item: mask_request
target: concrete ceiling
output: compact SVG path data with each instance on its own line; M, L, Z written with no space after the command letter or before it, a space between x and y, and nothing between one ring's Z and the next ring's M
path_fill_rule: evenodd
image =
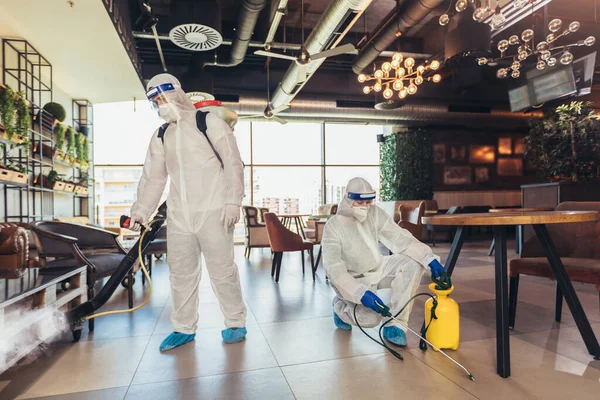
M73 7L65 0L1 0L0 5L0 36L26 39L53 65L53 83L66 93L74 98L82 98L97 103L132 100L134 96L140 99L144 94L143 87L101 0L73 0Z

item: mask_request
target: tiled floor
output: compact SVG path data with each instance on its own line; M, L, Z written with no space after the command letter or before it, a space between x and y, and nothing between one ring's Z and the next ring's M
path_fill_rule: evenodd
M169 316L171 308L167 267L159 261L154 272L154 296L146 307L132 314L105 317L97 320L95 333L85 331L80 342L72 345L69 334L57 339L17 366L0 376L0 399L20 398L108 400L121 399L388 399L392 398L499 399L561 398L598 399L600 395L600 361L592 361L565 305L562 324L555 323L553 316L553 282L525 276L521 279L516 328L511 334L512 377L503 380L495 373L495 310L493 258L486 255L488 242L465 243L453 279L455 290L453 297L461 306L461 346L452 355L469 368L478 379L473 383L449 361L433 351L420 352L417 338L409 335L409 347L403 351L404 361L396 360L355 328L351 333L335 330L331 315L332 292L321 267L315 284L308 273L302 277L299 254L285 255L280 283L275 285L270 276L270 251L254 250L250 260L244 259L242 246L235 249L248 309L248 338L242 344L226 345L221 342L222 316L206 275L201 285L200 325L195 342L166 353L158 352L159 342L171 331ZM600 338L600 313L596 287L576 284L576 290L596 333ZM122 309L127 303L126 291L120 288L104 309ZM423 300L417 299L411 318L411 327L419 329L423 316ZM135 301L140 302L147 294L138 278ZM449 245L439 245L433 249L445 259ZM427 291L427 273L420 289Z

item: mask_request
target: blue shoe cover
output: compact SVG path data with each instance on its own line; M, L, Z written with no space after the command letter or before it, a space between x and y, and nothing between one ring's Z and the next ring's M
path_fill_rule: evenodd
M404 348L407 344L406 336L405 332L396 326L392 326L388 327L383 327L383 337L388 341L396 345Z
M161 343L160 347L160 351L167 351L182 345L191 341L195 339L195 334L186 334L177 332L173 332Z
M222 330L221 334L224 342L228 344L236 343L240 342L244 340L247 333L246 328L227 328L229 329Z
M346 323L340 319L338 315L334 312L333 314L334 322L335 326L340 329L347 331L349 331L353 328L352 327L351 325Z

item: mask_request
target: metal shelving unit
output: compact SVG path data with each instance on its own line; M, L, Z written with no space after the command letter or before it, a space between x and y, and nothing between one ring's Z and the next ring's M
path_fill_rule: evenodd
M89 153L93 155L93 104L86 99L73 99L72 104L73 126L78 132L82 133L86 136L89 148ZM75 194L73 198L73 216L85 216L90 218L90 222L93 222L92 216L95 210L94 204L95 200L94 192L95 188L94 181L94 176L93 157L90 157L87 173L88 195L83 195ZM84 176L81 168L74 168L73 176L75 180Z

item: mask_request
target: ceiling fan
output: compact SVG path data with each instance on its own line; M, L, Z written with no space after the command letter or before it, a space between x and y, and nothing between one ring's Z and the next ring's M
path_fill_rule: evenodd
M299 67L299 69L296 80L297 84L304 83L307 79L307 66L311 61L335 56L345 54L356 54L356 49L354 45L350 44L345 44L341 46L313 54L310 54L305 47L304 26L304 0L301 0L301 26L302 42L300 52L296 57L264 50L255 51L254 54L262 56L288 60L296 62Z
M247 116L243 116L238 118L239 120L248 119L253 119L258 117L262 117L268 120L273 120L283 125L287 124L287 121L275 115L289 108L289 104L282 105L276 108L272 108L271 104L270 93L270 58L267 61L266 73L267 71L267 106L262 114L259 114Z

